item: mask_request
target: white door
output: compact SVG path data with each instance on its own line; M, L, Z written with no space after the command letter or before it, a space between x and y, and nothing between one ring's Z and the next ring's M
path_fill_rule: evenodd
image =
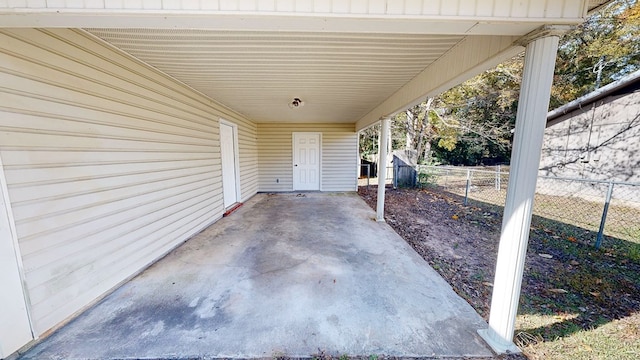
M320 133L293 133L293 190L320 190Z
M237 183L236 162L236 139L234 126L221 122L220 125L220 141L221 151L222 173L224 207L227 208L238 201L237 192L238 187Z
M1 183L0 188L0 283L2 287L0 291L0 358L4 358L26 344L33 339L22 284L18 259L14 243L14 239L6 196L6 187Z

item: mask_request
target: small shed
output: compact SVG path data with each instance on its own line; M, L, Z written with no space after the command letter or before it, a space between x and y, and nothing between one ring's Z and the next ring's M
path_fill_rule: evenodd
M417 182L417 174L415 160L415 154L408 150L393 151L393 165L394 187L415 187Z

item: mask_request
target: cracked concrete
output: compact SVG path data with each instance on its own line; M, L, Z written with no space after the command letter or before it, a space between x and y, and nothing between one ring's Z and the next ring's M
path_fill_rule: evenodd
M190 240L23 355L20 359L132 359L243 358L283 356L308 357L321 351L331 354L365 355L380 354L410 357L491 356L491 352L475 331L488 326L476 312L387 225L374 222L375 213L355 194L307 193L301 196L294 194L259 194L229 217L224 218Z

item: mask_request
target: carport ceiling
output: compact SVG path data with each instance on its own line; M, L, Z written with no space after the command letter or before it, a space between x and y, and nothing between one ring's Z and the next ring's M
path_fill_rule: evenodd
M89 31L117 47L257 122L355 122L409 81L464 37L460 35L389 34L277 32L188 30L90 29ZM302 98L305 106L292 110L288 105L294 97Z
M478 46L467 45L464 52L453 52L457 45L485 35L508 43L546 24L575 24L581 22L579 0L557 3L530 3L516 6L506 0L500 3L511 4L507 9L492 7L481 7L472 1L451 5L453 14L483 13L485 17L457 15L453 16L338 14L310 14L210 13L205 16L189 12L171 16L149 16L141 12L124 12L105 17L85 12L61 14L69 18L46 16L34 18L39 23L61 23L93 24L94 28L84 28L91 33L256 122L341 122L354 123L359 120L365 125L416 100L425 82L434 81L433 74L425 78L426 69L438 59L446 58L445 67L439 66L436 75L446 70L451 81L430 85L431 92L440 91L481 71L483 66L458 69L451 61L476 56L488 42L477 41ZM502 49L486 59L489 67L515 52ZM292 109L287 106L295 97L305 101L304 107ZM591 10L608 0L589 0L585 5Z

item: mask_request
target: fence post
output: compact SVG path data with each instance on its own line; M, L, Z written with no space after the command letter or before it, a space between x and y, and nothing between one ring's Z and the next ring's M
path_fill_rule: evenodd
M445 170L444 181L444 188L447 189L448 189L448 180L449 170L447 169Z
M397 177L398 179L398 174L400 171L400 166L394 159L393 161L392 178L393 190L397 189L397 183L398 185Z
M598 234L596 239L595 248L598 249L601 247L606 220L607 214L611 199L614 186L614 182L610 182L606 196L604 207Z
M470 187L470 170L467 170L466 185L465 192L464 205L467 206L468 202L468 195Z
M501 165L497 165L496 168L496 172L495 187L497 191L500 191L501 187Z
M367 170L367 188L369 187L370 183L370 165L372 164L366 164Z

